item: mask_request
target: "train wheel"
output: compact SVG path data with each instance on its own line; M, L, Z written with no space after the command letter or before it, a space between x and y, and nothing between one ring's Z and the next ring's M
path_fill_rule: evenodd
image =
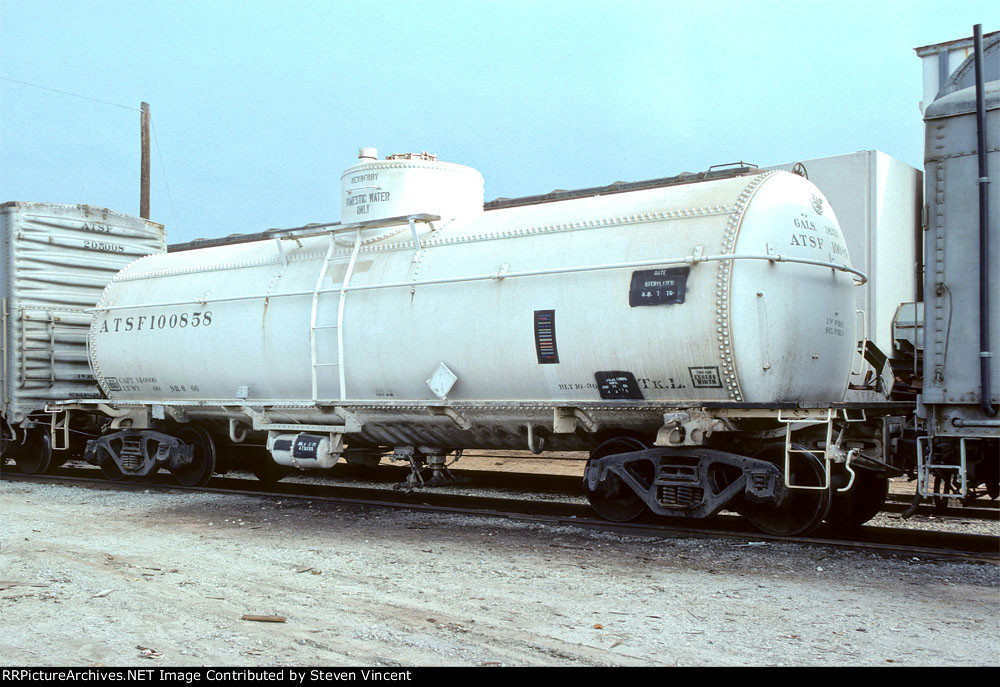
M13 447L13 457L19 472L23 474L41 474L47 471L51 465L52 454L50 440L47 433L36 429L28 430L25 441L22 445L15 440Z
M183 428L174 435L182 441L194 447L194 454L192 462L185 466L172 472L177 482L184 486L200 486L206 484L212 477L216 463L216 453L214 441L209 433L201 427L192 425Z
M119 467L110 456L106 460L98 465L104 477L109 480L116 481L122 480L124 475Z
M777 536L795 536L805 534L813 530L821 524L830 510L831 500L830 489L812 490L790 489L781 505L770 508L749 503L744 504L741 511L753 525L763 532ZM825 480L825 470L823 462L812 453L793 453L791 463L791 484L803 486L821 486ZM783 442L766 446L756 457L783 465L785 446ZM802 446L792 445L793 449L802 450Z
M8 460L13 460L13 456L15 445L15 440L13 434L8 428L8 424L3 415L0 415L0 466L6 465Z
M97 458L99 467L104 477L109 480L118 481L123 479L124 475L112 456L110 451L120 453L122 448L123 443L121 439L113 439L109 442L111 445L111 450L99 445L97 449L98 453Z
M830 512L827 519L835 528L848 529L859 527L880 512L885 502L889 487L888 477L866 470L857 470L852 488L847 492L833 491Z
M646 505L638 495L616 475L609 472L606 478L594 491L588 489L585 481L584 488L587 498L594 509L601 517L614 522L626 522L636 519L646 511ZM608 440L599 445L591 454L588 464L592 461L611 455L645 450L649 447L639 439L628 437L621 437ZM640 480L652 483L653 475L636 475ZM649 465L652 470L652 465L644 461L641 465Z

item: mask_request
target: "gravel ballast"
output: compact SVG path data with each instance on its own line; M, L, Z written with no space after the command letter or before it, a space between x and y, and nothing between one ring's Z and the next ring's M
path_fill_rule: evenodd
M1000 661L1000 581L997 565L935 561L793 544L697 538L636 538L488 517L457 516L201 493L165 494L8 482L0 484L0 618L0 661L5 665L56 666L228 666L649 665L997 665ZM281 622L257 622L244 616L269 616Z

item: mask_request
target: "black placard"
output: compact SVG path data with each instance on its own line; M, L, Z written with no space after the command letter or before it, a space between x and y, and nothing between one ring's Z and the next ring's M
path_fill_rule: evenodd
M695 388L723 388L718 366L703 366L701 367L689 367L689 373L691 377L692 383Z
M642 400L644 397L634 376L631 372L623 371L597 371L594 376L602 399L621 399Z
M317 458L318 449L319 445L323 438L318 436L303 434L297 437L294 443L292 457L297 458L313 459Z
M689 272L689 267L682 267L634 271L632 275L629 294L629 302L631 307L681 304L685 301L686 282Z
M555 364L559 363L556 341L554 310L535 310L534 315L534 328L537 360L539 364Z

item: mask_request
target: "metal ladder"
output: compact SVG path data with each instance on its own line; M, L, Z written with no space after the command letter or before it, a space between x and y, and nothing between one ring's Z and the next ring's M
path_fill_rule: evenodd
M340 297L336 324L317 324L320 300L323 294L330 292L323 289L323 283L328 273L335 246L335 232L330 232L328 248L317 279L312 298L310 323L311 379L313 403L318 403L320 399L319 389L320 375L320 368L337 367L339 372L339 399L346 399L346 377L343 363L343 317L347 291L361 244L361 228L356 229L356 236L350 260L340 286ZM337 330L337 361L319 361L318 354L317 332L324 330Z
M785 486L790 489L807 490L829 490L831 483L831 458L828 450L831 444L833 425L833 421L836 416L836 411L831 408L827 408L825 417L811 418L785 417L779 409L778 420L786 425L784 454L784 476ZM797 485L791 483L791 460L794 453L809 453L817 456L823 461L825 476L824 484L819 486ZM796 449L792 447L792 423L813 424L826 424L826 439L822 451L803 449Z
M312 397L314 403L320 402L319 385L319 368L336 367L339 372L339 400L347 400L345 367L343 363L344 355L343 321L346 298L362 240L362 230L388 227L401 224L409 224L415 251L422 250L416 229L416 223L432 223L441 219L439 215L425 214L414 214L356 223L323 225L323 229L309 226L294 230L287 230L277 237L280 252L280 241L328 234L329 244L313 293L310 321L310 334ZM339 303L336 324L317 324L319 301L322 295L332 291L323 288L323 282L327 276L335 245L335 236L355 231L355 241L351 256L339 290ZM336 362L318 360L317 330L337 330L337 358Z
M960 438L959 447L959 464L949 463L935 463L933 436L918 436L917 441L917 457L918 491L922 497L940 497L963 498L968 495L966 438ZM961 486L960 493L934 493L931 481L932 473L936 471L956 471ZM927 447L925 452L924 446L925 442Z
M71 410L47 410L51 417L50 422L50 446L52 451L59 451L68 450L70 446L70 422ZM58 419L62 414L62 420Z
M778 421L786 424L784 462L785 486L790 489L809 490L826 490L831 488L831 465L833 461L831 454L831 444L834 420L838 418L837 409L827 408L824 416L813 418L790 418L783 416L782 411L778 411ZM792 484L790 477L791 459L793 453L810 453L821 458L824 464L825 480L822 486L797 485ZM826 437L822 450L802 449L793 449L791 440L792 434L791 426L793 423L812 424L826 424ZM850 490L854 483L856 474L851 464L858 452L854 449L850 449L844 458L845 468L849 475L849 479L846 485L837 489L838 492L845 492ZM867 421L866 413L861 409L859 417L852 418L848 410L842 409L843 421L847 423L862 423ZM843 428L837 442L838 447L845 431Z

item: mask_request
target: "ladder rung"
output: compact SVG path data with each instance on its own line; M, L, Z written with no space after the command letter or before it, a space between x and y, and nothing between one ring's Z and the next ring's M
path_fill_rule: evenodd
M326 366L339 366L339 363L315 363L316 368L317 367Z
M313 330L324 329L336 329L339 327L336 325L320 325L312 327Z

